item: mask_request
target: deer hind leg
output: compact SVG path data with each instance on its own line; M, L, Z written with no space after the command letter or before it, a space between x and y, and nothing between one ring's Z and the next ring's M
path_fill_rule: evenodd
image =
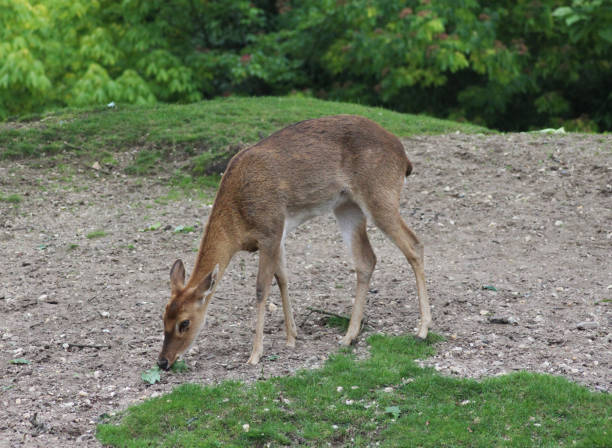
M263 353L263 336L265 312L265 304L271 288L271 284L278 262L279 252L278 247L271 249L266 247L260 248L259 264L256 287L256 314L255 337L251 354L247 364L256 365L259 361Z
M420 321L417 332L418 337L424 339L427 337L428 330L431 323L431 314L428 296L426 288L424 272L424 253L423 246L410 228L406 225L399 212L399 198L396 203L390 204L382 202L368 208L376 224L394 243L403 253L411 266L415 276L420 308Z
M293 313L291 301L288 295L287 280L285 255L284 244L281 242L279 253L278 265L275 274L276 281L279 287L284 315L286 335L287 337L287 347L295 347L295 340L297 336L297 332Z
M349 202L342 205L335 209L334 213L338 222L344 241L352 255L354 260L357 282L355 300L348 329L346 334L340 343L344 345L350 345L359 333L364 313L365 304L370 281L376 262L376 258L369 241L366 230L366 218L359 206L353 202Z

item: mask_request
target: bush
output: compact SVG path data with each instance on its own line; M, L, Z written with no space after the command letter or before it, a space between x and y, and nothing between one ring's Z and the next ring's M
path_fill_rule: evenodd
M0 0L0 119L52 107L103 104L111 101L145 104L156 102L190 102L221 95L296 94L385 106L403 112L424 113L459 120L468 120L505 131L562 125L575 130L612 130L612 5L606 0L499 0L486 2L475 0L257 0L162 0Z

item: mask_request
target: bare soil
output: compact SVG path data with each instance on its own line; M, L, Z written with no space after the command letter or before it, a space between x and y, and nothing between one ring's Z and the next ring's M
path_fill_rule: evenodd
M355 280L351 262L331 216L310 221L295 231L287 243L290 286L300 336L295 350L286 348L278 290L273 289L272 302L278 307L267 314L264 358L256 368L246 365L252 343L257 255L243 253L236 256L221 282L208 314L207 326L186 358L190 372L164 375L160 384L146 385L140 374L154 365L162 340L161 312L169 295L169 270L175 259L182 258L190 269L194 261L203 226L210 209L203 200L169 197L167 179L125 177L117 167L97 171L80 165L36 167L34 162L0 162L0 193L21 195L22 203L0 202L0 427L0 446L97 446L94 429L99 416L169 391L183 382L214 383L228 378L250 381L319 366L337 349L339 330L323 325L320 314L308 312L307 306L349 315ZM405 146L415 168L406 185L401 214L426 245L426 273L434 319L432 330L447 337L438 346L438 355L421 362L450 375L480 377L525 370L562 375L593 390L608 392L612 389L612 284L610 257L612 246L612 136L519 134L483 135L456 134L405 139ZM367 355L366 335L377 332L397 334L414 332L419 317L413 273L399 251L375 228L369 230L378 259L367 307L367 329L354 348L361 357ZM193 233L174 233L177 226L197 226ZM102 229L107 235L88 239L88 233ZM15 365L9 360L26 358L31 364Z

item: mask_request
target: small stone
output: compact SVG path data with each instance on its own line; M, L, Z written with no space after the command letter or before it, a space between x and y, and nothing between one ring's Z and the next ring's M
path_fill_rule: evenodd
M503 324L518 325L518 319L512 316L492 316L487 320L491 323L496 324Z
M389 392L393 392L393 387L385 387L384 390L384 392L391 393Z
M341 392L343 391L343 387L342 386L338 386L336 390L338 391L336 392Z
M581 322L576 325L577 328L581 330L594 329L598 328L599 324L597 322L593 321L584 321L586 322Z
M268 306L268 310L271 312L275 312L278 308L273 302L269 302Z
M248 432L250 429L250 425L247 423L246 423L242 425L242 428L244 432Z
M563 225L564 223L564 222L560 220L556 220L558 221L555 221L554 225L557 227L559 227Z
M488 315L489 313L489 311L487 310L480 310L480 315Z
M79 391L78 395L82 397L87 397L89 395L86 391L80 390L82 391Z
M347 400L345 401L346 405L352 405L354 402L354 400Z
M110 316L110 313L106 311L100 311L100 314L101 316L106 318Z

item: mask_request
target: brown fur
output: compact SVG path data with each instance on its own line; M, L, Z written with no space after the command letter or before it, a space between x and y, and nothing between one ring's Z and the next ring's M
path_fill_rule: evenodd
M357 272L357 296L349 330L343 341L347 345L357 336L362 316L367 288L376 260L367 237L365 216L369 216L401 249L412 266L416 276L421 308L420 336L425 338L431 317L424 283L422 246L398 214L399 198L405 177L413 170L399 139L375 123L359 116L341 115L299 122L279 131L233 157L222 179L202 240L192 275L185 286L181 279L184 269L181 262L176 262L171 275L172 294L164 319L167 338L185 338L191 342L198 329L194 327L185 335L178 335L175 329L180 318L201 322L217 283L232 257L239 250L260 251L260 263L256 289L257 301L256 336L250 363L257 364L262 352L264 303L269 292L272 276L279 278L289 346L294 344L296 331L286 287L283 240L285 228L332 209L352 250ZM171 353L166 349L159 355L172 363L182 351ZM210 285L204 284L217 264L220 270ZM182 349L189 344L180 344Z

